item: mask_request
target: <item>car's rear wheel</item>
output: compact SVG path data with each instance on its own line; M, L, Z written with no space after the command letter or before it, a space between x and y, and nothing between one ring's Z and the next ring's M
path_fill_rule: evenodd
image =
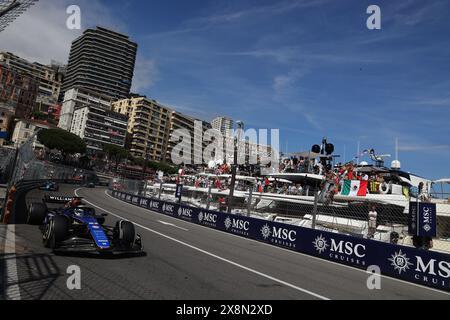
M116 223L116 229L115 227L114 237L117 239L115 240L119 240L123 243L132 246L135 240L135 230L134 226L131 222L122 220Z
M27 224L32 225L42 225L44 222L47 212L47 208L45 204L43 203L32 203L30 206L28 211Z
M63 216L54 216L47 224L43 236L43 240L45 247L55 249L59 243L67 239L69 227L69 222L67 218Z

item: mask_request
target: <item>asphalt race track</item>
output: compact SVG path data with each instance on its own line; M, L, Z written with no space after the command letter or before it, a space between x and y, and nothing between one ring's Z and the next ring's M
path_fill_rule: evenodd
M75 192L96 208L98 213L108 213L107 224L112 225L121 217L137 224L137 232L141 234L146 255L139 257L130 257L107 259L88 256L56 256L42 245L40 232L37 227L22 225L12 226L0 226L0 277L1 299L111 299L240 300L369 299L450 299L450 294L386 277L381 280L382 289L371 291L366 286L367 276L365 272L224 233L151 212L122 202L107 195L104 188L74 190L73 186L62 186L57 194L70 196ZM70 291L65 284L68 278L67 268L74 265L81 267L82 289ZM41 201L44 192L34 190L28 197L28 202Z

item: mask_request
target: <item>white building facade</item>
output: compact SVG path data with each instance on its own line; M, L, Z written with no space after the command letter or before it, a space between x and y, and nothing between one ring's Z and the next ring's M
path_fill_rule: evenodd
M96 106L87 106L75 110L73 116L70 132L80 137L86 142L88 154L94 154L103 150L103 146L106 144L111 144L124 148L127 131L127 126L128 120L127 116Z
M38 142L36 133L41 129L48 129L52 128L49 125L41 123L29 121L22 120L17 123L13 132L12 139L11 139L15 147L19 147L21 146L34 136L33 141L33 149L42 149L45 147Z
M61 113L59 122L58 127L64 130L69 131L71 130L73 117L76 110L83 108L87 106L95 106L107 110L111 110L111 98L94 92L88 89L79 87L75 87L65 92L64 99L62 106Z
M213 129L220 131L223 136L227 135L228 130L230 130L233 128L234 122L231 118L225 117L218 117L214 119L213 120L211 124Z

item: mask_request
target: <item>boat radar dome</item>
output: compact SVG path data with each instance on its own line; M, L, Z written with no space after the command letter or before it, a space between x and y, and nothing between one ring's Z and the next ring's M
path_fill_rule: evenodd
M362 162L361 161L360 166L368 166L370 165L366 162Z
M395 161L392 161L391 165L391 169L396 170L400 170L401 168L401 162L397 160L393 160Z

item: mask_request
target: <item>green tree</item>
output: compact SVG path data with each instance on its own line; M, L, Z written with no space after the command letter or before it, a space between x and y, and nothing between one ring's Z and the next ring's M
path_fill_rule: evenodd
M162 171L166 174L174 174L178 173L178 168L170 165L169 164L165 162L147 161L147 167L156 171ZM143 166L145 160L142 158L133 158L132 162L136 165Z
M129 151L124 148L116 145L110 144L105 144L103 147L103 152L108 156L109 160L110 160L115 162L116 172L120 162L128 157L129 157Z
M57 150L61 152L65 158L69 155L76 154L84 154L86 151L86 143L81 138L76 135L64 130L60 129L43 129L38 132L37 138L39 142L49 149L53 150Z

